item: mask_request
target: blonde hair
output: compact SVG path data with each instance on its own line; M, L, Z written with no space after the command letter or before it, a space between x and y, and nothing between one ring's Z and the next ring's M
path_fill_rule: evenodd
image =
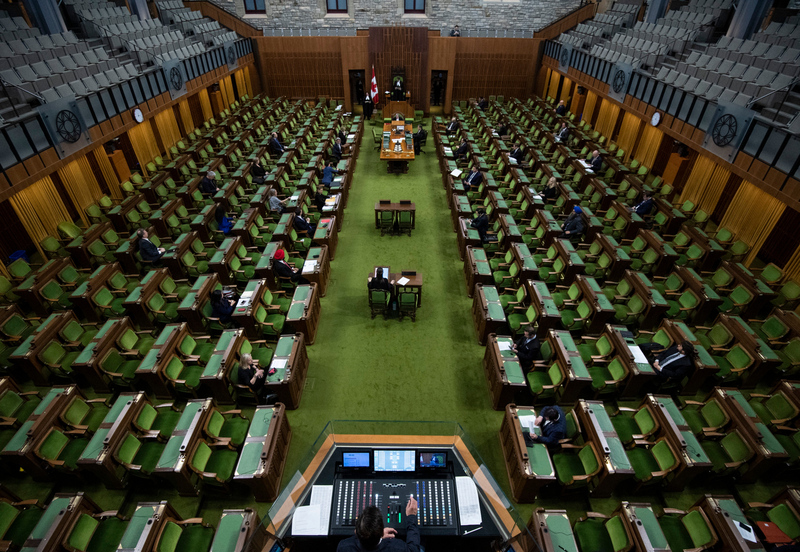
M554 187L557 183L557 181L555 177L553 176L551 176L548 181L546 186L549 188Z
M249 367L252 362L252 358L251 354L247 353L241 355L240 360L240 365L243 366L247 366Z

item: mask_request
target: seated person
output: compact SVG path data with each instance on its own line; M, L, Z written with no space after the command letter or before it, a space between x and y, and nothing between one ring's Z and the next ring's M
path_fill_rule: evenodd
M564 100L561 100L558 105L556 109L556 114L560 116L564 116L565 115L567 111L566 106Z
M512 347L512 351L516 353L519 360L520 366L525 373L533 367L534 360L541 360L540 343L536 334L536 329L533 325L529 325L524 331L522 336L516 341Z
M218 228L224 235L228 235L233 226L233 221L226 216L226 212L223 204L219 204L215 211L215 218Z
M313 236L315 229L315 225L309 223L309 221L305 218L303 213L302 208L298 207L295 211L295 216L293 221L293 225L294 229L301 233L305 233L309 237Z
M471 221L470 226L476 230L479 234L481 241L484 242L489 241L486 234L489 228L489 220L487 215L484 209L480 208L476 211L478 216Z
M463 181L463 183L467 192L474 190L477 191L480 185L483 180L483 175L479 172L477 164L474 164L471 171L467 177Z
M427 136L427 132L421 127L423 126L419 124L417 132L413 134L413 140L415 155L420 155L421 143Z
M255 394L258 399L259 405L274 404L278 398L277 394L267 394L267 386L266 388L267 375L264 368L258 366L258 361L253 359L249 353L245 353L241 355L237 378L237 384L248 387Z
M376 269L376 273L375 277L368 277L368 289L372 290L375 289L383 289L387 291L391 292L393 288L394 280L390 281L385 278L383 272L383 268Z
M263 167L260 159L257 159L251 168L251 175L253 178L253 182L257 184L263 184L265 175L268 173Z
M269 208L271 212L279 214L283 213L285 204L289 199L288 197L281 201L277 196L277 189L271 188L268 193L268 200Z
M460 124L455 116L454 115L451 119L450 123L447 125L446 130L447 135L455 134L459 129L460 128Z
M273 270L277 276L290 279L293 283L300 284L307 284L310 282L303 277L300 270L293 269L285 260L285 251L282 249L278 249L275 253L273 259Z
M544 407L541 411L541 415L537 417L534 423L540 428L541 436L531 432L529 438L536 442L546 444L548 448L558 448L560 440L566 438L566 418L562 409L556 405Z
M212 309L211 318L218 318L222 324L227 324L231 322L231 317L239 298L237 294L232 292L223 293L223 290L214 290L210 295L209 299Z
M562 122L559 131L555 134L555 138L557 141L564 142L569 138L570 130L567 125L566 122Z
M479 97L478 99L477 106L479 109L484 110L489 107L488 106L488 101L483 97Z
M198 188L202 194L208 196L216 194L218 188L214 181L216 174L214 171L208 171L206 175L199 183Z
M457 161L465 161L469 153L469 146L466 138L462 138L461 144L455 152L454 155Z
M594 150L591 156L586 160L589 164L591 170L595 173L599 173L602 167L602 159L598 150Z
M696 352L693 345L688 341L683 341L661 352L651 363L656 372L656 376L654 379L654 384L657 388L668 382L679 384L686 376L690 375L694 366L694 359ZM657 343L644 343L639 346L646 354L652 355L654 351L662 349L661 345Z
M640 202L633 207L628 209L642 217L646 216L650 214L654 205L654 200L647 192L643 192L642 199Z
M410 497L405 509L404 531L406 535L406 541L396 538L397 530L384 527L383 514L377 506L367 506L356 520L354 535L340 541L337 547L337 552L359 552L368 551L391 552L420 552L420 533L417 524L417 517L418 505L415 498Z
M323 170L323 176L322 174L321 184L324 186L329 187L332 183L335 175L343 174L344 171L338 170L335 168L333 160L329 160Z
M138 250L143 261L150 262L155 262L159 261L166 251L164 248L156 247L148 238L148 232L144 229L137 230L138 242Z
M269 144L271 154L279 158L285 151L283 146L279 141L277 132L273 132L270 139Z
M581 214L583 209L576 205L562 227L562 232L559 236L559 238L566 238L573 239L581 236L584 231L585 227Z
M497 135L501 137L509 135L508 134L508 127L506 122L501 122L500 126L496 129Z
M541 195L545 203L555 200L559 194L559 190L557 181L555 177L550 177Z
M524 159L524 152L521 148L519 142L516 142L513 149L508 155L516 160L518 164L522 164Z

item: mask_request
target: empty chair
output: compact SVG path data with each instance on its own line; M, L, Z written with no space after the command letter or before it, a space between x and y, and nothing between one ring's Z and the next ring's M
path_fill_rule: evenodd
M90 76L82 79L81 80L86 89L90 93L99 91L100 87L94 77Z
M45 102L51 102L56 101L61 98L55 89L50 88L41 91L41 94L45 101Z

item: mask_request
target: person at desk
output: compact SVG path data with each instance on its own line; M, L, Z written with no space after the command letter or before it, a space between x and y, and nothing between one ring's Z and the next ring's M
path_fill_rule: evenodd
M148 238L148 232L144 229L137 229L138 245L138 251L143 261L150 262L155 262L159 261L166 251L164 248L156 247Z
M654 379L654 384L657 388L666 383L679 383L691 372L694 365L694 359L696 352L693 345L687 341L683 341L661 352L651 363L656 372L656 376ZM644 352L653 355L654 351L662 349L661 345L657 343L644 343L639 346Z
M550 448L557 448L560 440L566 438L566 416L562 409L556 405L543 407L541 415L535 419L534 424L539 427L541 431L541 435L530 433L530 437L533 441L547 445Z
M331 152L332 158L336 160L337 164L341 160L343 153L342 142L340 138L336 138L336 140L332 148Z
M456 117L454 115L451 119L450 123L447 125L446 130L447 135L455 134L459 129L460 125Z
M462 161L466 160L469 152L469 146L466 138L462 138L461 144L456 151L454 155L457 161Z
M390 281L385 278L383 272L383 268L376 269L375 277L368 277L368 289L373 290L385 290L390 292L393 290L394 280Z
M341 140L342 145L346 144L347 140L347 135L344 131L343 128L340 128L337 134L338 139Z
M245 353L241 355L237 378L237 384L248 387L257 396L259 403L263 405L270 404L274 404L278 398L277 394L266 394L266 385L267 376L265 370L258 365L258 361L253 359L249 353Z
M564 116L565 115L567 110L566 107L564 100L561 100L558 105L556 109L556 114L560 116Z
M507 121L503 121L497 129L496 131L498 136L502 138L503 136L507 136L508 134L508 128Z
M358 552L369 551L392 552L420 552L420 533L417 522L418 503L412 495L408 501L405 511L406 515L404 523L404 530L406 534L406 542L395 538L397 533L396 529L384 527L382 510L375 506L367 506L356 520L354 535L339 542L336 552Z
M334 160L329 160L324 168L322 177L321 184L326 187L330 187L333 181L335 175L343 174L344 171L338 170L334 167Z
M514 143L514 149L510 152L509 156L515 159L517 163L521 165L523 161L524 157L524 153L520 146L519 142Z
M293 225L294 229L310 237L313 236L315 229L315 225L311 224L304 218L304 214L302 208L298 207L295 212L295 216L293 220Z
M206 175L202 178L198 186L198 188L202 194L208 196L216 194L218 190L216 183L214 182L216 174L214 171L208 171Z
M461 36L460 31L460 29L458 25L455 25L453 29L451 31L449 36L452 37L459 37Z
M417 133L413 133L413 140L415 155L419 155L421 148L421 142L427 138L427 132L423 129L422 125L418 125Z
M573 239L579 237L584 232L585 226L581 215L583 210L577 204L573 209L573 213L570 214L562 227L562 232L559 236L559 238L564 238Z
M277 132L273 132L269 141L270 152L275 156L280 157L285 151L283 146L279 141Z
M283 212L285 204L289 199L288 197L281 201L277 196L277 190L271 188L268 193L268 202L270 211L280 214Z
M560 142L565 142L569 137L570 131L567 126L566 122L562 122L561 127L558 132L555 136L555 139Z
M488 106L488 102L485 97L479 97L477 103L477 107L482 110L484 110L489 107Z
M478 216L471 221L470 226L475 229L478 233L482 242L487 242L488 240L486 233L487 233L489 226L489 220L484 208L480 208L476 211Z
M536 334L535 326L529 325L524 331L522 336L514 343L511 350L516 353L519 360L520 366L524 372L528 372L532 367L535 360L541 360L540 343Z
M462 181L465 187L465 191L470 192L473 188L477 190L483 180L483 175L479 171L476 163L472 168L470 174Z
M273 270L279 277L286 278L297 284L307 284L310 282L303 277L300 270L293 269L285 260L285 251L282 249L278 249L275 253L273 259Z
M222 324L230 324L232 314L238 301L238 298L234 299L234 296L223 294L222 290L215 290L210 294L211 318L218 318Z
M263 167L260 159L257 159L251 168L251 175L253 178L253 183L258 184L263 184L265 175L268 173Z
M374 104L369 94L367 94L365 99L363 103L363 108L364 118L367 120L371 120L372 115L374 110Z
M552 201L556 199L559 195L559 191L556 178L551 176L541 194L542 197L545 202Z
M642 217L650 214L654 205L654 200L647 192L643 192L642 199L638 204L631 208L631 211Z
M233 221L226 216L226 211L224 206L221 202L217 207L215 211L215 220L217 224L218 229L225 235L229 234L233 226Z
M586 162L590 165L590 169L595 173L599 173L602 167L602 159L598 150L593 150L591 157L587 158Z

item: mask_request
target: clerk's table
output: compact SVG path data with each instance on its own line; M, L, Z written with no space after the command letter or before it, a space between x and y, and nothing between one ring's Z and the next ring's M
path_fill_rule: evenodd
M412 135L412 124L407 124L403 121L392 121L389 123L384 124L381 146L380 161L388 161L387 168L387 172L400 174L408 172L408 163L415 158Z

